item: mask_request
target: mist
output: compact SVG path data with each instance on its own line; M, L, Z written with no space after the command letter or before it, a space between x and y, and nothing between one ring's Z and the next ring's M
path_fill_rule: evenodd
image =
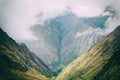
M12 37L16 40L37 40L37 37L35 36L30 28L37 24L41 24L44 23L45 20L56 17L61 15L66 14L67 11L71 11L73 13L78 17L94 17L104 15L109 15L109 18L104 25L106 25L106 29L103 31L106 31L108 33L115 29L114 25L115 26L119 25L120 17L120 11L119 0L105 0L107 1L99 0L62 0L30 0L32 1L26 0L1 0L0 3L0 24L2 25L1 27Z

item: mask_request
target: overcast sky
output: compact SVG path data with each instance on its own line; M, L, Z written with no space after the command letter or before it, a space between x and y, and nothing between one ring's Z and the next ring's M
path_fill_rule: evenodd
M31 30L30 32L30 27L31 27L35 24L37 24L39 20L43 20L64 14L65 12L69 10L73 13L77 15L79 17L92 17L102 15L110 15L110 13L109 12L105 12L105 8L109 6L113 9L116 14L112 17L110 17L106 24L108 28L105 30L112 30L115 25L116 27L119 23L120 19L120 7L119 5L120 1L118 0L0 0L0 24L1 24L3 29L11 36L16 40L24 40L37 39L37 38L33 36ZM40 15L42 15L42 19L40 17Z

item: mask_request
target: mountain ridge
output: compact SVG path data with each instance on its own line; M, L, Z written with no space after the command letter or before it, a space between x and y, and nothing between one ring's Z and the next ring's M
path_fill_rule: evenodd
M119 73L120 66L119 61L118 61L120 57L120 33L119 35L120 31L120 26L118 26L115 30L108 35L106 36L101 40L97 43L84 54L82 55L63 69L61 73L60 73L56 79L57 80L119 80L120 74L119 76L120 72Z
M56 75L56 73L53 73L46 65L42 60L37 57L34 53L30 52L30 51L25 44L23 45L22 43L21 45L17 44L15 40L14 40L10 37L0 28L0 62L1 60L0 67L1 67L0 71L4 71L2 72L0 72L0 77L1 75L0 79L3 80L8 80L6 79L13 80L31 80L35 79L42 80L40 79L44 80L48 80L48 78L46 78L49 77L51 77ZM47 77L46 77L44 76L47 76Z

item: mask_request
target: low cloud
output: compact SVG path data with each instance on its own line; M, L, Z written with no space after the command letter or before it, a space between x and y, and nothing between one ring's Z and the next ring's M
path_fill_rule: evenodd
M110 15L110 17L106 23L106 31L110 32L111 31L116 27L113 27L119 25L120 17L120 9L119 0L83 0L8 0L0 0L0 23L5 27L3 27L5 31L7 31L14 39L18 40L27 39L25 40L33 39L37 38L35 37L34 36L30 30L30 27L37 23L41 23L39 21L45 20L49 18L52 18L58 16L62 14L65 14L66 11L70 11L75 14L79 17L93 17L103 15ZM114 13L110 13L112 12L108 11L105 12L106 7L108 7L109 6L113 9L110 9L116 12ZM114 16L110 14L115 14ZM84 34L86 34L85 32Z
M84 30L86 31L81 32L77 32L75 36L75 38L79 38L79 37L87 35L92 34L105 35L109 33L106 31L106 30L98 28L94 28L91 26L89 26L88 29Z
M78 37L90 34L95 32L97 30L91 27L88 27L88 29L82 32L78 32L75 37Z

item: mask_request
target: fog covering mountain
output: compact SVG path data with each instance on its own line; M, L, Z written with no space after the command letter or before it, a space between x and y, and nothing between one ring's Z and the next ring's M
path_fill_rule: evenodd
M103 16L101 15L97 17L78 17L74 14L69 12L65 14L64 15L58 16L54 18L47 19L42 25L38 24L31 28L31 29L33 32L33 34L39 39L36 41L28 41L26 42L30 49L36 53L50 68L54 70L58 70L62 67L68 64L75 59L80 55L86 51L94 44L100 40L104 35L104 33L102 33L99 31L105 28L105 25L104 25L107 20L109 16Z
M56 74L51 71L46 65L44 62L28 49L26 45L22 43L23 44L19 44L10 37L0 28L0 80L35 80L33 79L42 80L48 80L48 78L47 77L50 77L56 75ZM46 77L44 76L48 76Z

